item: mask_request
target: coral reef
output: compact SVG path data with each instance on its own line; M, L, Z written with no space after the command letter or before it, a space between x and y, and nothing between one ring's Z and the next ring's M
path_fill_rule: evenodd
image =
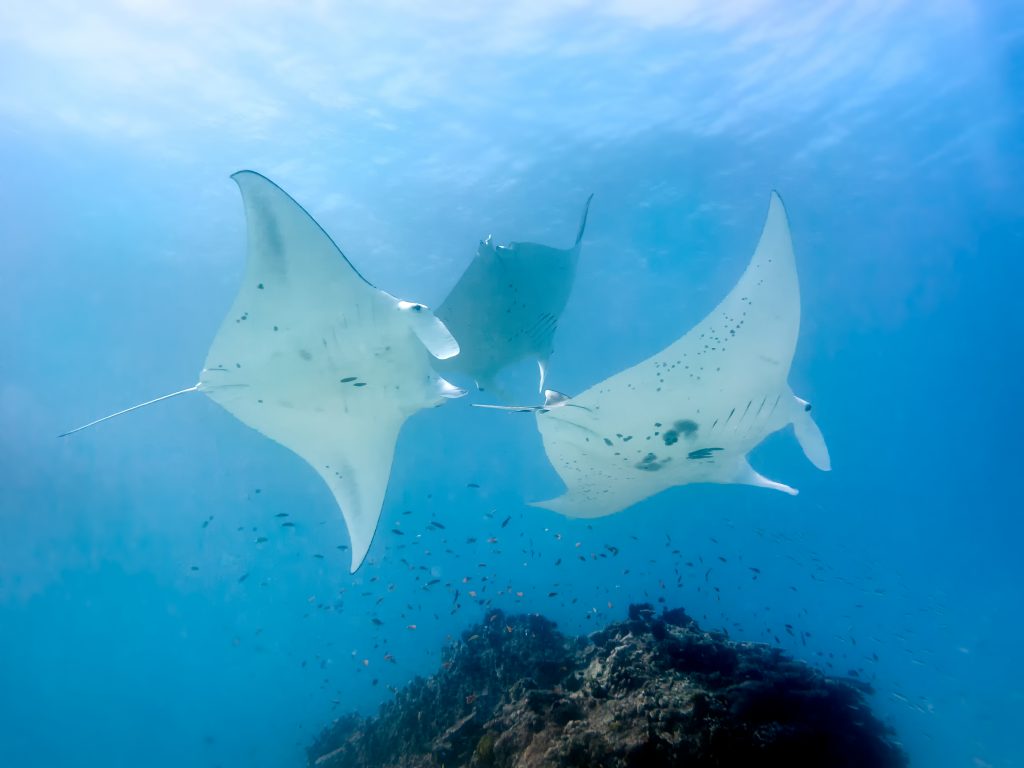
M628 620L613 623L585 638L566 638L549 620L537 615L508 615L494 610L447 650L441 670L429 679L416 678L373 718L345 716L323 731L308 751L309 765L318 768L453 768L460 765L499 768L598 766L609 768L677 766L699 767L763 765L894 768L907 765L906 756L865 704L863 683L829 677L767 645L731 641L719 633L704 631L682 609L668 610L658 616L650 605L631 605Z

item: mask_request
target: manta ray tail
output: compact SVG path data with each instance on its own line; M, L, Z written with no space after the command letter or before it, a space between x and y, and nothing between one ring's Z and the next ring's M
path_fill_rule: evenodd
M585 230L588 215L589 207L593 197L593 193L592 192L586 201L583 210L577 236L573 247L579 247Z
M199 390L200 385L198 383L191 387L167 394L108 415L58 435L58 437L64 437L127 413L134 411L161 401Z
M544 391L545 401L543 405L512 406L474 403L470 404L474 407L515 412L545 413L551 409L573 404L568 402L572 399L567 395L558 391L549 389Z
M807 458L820 470L827 471L831 470L830 456L823 435L811 416L811 404L797 397L796 399L799 409L793 421L794 431L796 437Z

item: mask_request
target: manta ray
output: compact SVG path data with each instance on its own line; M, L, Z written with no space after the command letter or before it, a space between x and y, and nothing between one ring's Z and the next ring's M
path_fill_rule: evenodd
M545 389L548 362L553 351L553 337L572 288L592 194L585 203L574 245L566 250L528 242L512 242L505 246L495 245L490 237L480 242L476 255L444 301L437 307L436 314L459 340L461 355L439 362L436 366L441 373L456 372L473 377L479 390L492 390L498 372L511 363L531 357L537 361L540 375L539 392Z
M795 396L787 381L798 336L800 316L799 288L789 227L781 197L773 191L765 224L751 261L733 289L710 314L678 340L646 360L599 383L573 398L548 390L544 405L525 408L534 412L548 458L567 487L562 496L533 504L573 517L597 517L615 513L673 486L702 482L747 484L797 494L795 489L762 476L750 466L746 455L770 434L791 424L807 458L819 469L830 470L830 459L823 436L811 416L811 404ZM511 411L523 408L491 405Z
M213 340L197 384L86 424L66 435L139 408L189 392L202 392L245 424L293 451L315 469L327 484L341 510L351 541L352 573L361 565L374 535L388 483L395 445L402 425L411 414L466 393L435 374L429 358L448 359L457 355L460 347L446 327L425 305L397 299L367 282L312 217L277 185L258 173L243 170L231 176L240 188L247 221L248 254L242 285L227 316Z

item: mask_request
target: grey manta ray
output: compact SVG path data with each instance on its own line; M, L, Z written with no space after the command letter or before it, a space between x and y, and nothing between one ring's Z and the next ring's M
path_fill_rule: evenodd
M377 528L399 431L409 415L466 393L436 375L429 358L447 359L459 354L458 344L442 322L424 305L397 299L366 281L310 215L279 187L258 173L246 170L232 175L241 190L247 220L248 252L244 277L235 301L214 338L196 385L113 414L64 434L71 433L147 405L192 391L201 391L242 422L293 451L313 467L328 485L343 515L351 541L352 572L362 563Z
M553 338L573 285L592 194L585 203L575 241L571 248L561 249L528 242L512 242L505 246L495 245L490 237L480 242L477 253L447 297L436 309L437 316L459 341L461 352L458 357L438 362L435 367L443 374L460 373L472 377L481 391L494 388L496 374L505 366L525 358L535 358L540 374L540 392L545 388L548 362L553 351Z
M811 405L794 395L787 381L797 341L800 318L799 286L787 217L780 197L773 191L765 224L755 254L737 284L713 311L685 335L652 357L595 385L573 398L549 391L544 405L528 408L534 412L547 456L567 487L564 495L534 504L574 517L598 517L614 513L673 486L699 482L748 484L796 494L796 489L763 477L750 466L746 455L768 435L791 424L807 458L821 470L831 469L826 444L810 413Z

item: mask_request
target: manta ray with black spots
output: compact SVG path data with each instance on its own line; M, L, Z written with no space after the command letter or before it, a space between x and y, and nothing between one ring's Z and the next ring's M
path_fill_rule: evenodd
M515 242L496 246L490 237L480 243L476 254L448 296L436 309L436 314L460 342L460 356L439 362L435 366L442 374L459 373L473 377L479 390L492 390L498 372L507 365L526 358L536 359L539 368L541 393L545 388L548 362L553 350L553 338L573 285L592 194L585 203L574 244L570 249L560 249L528 242Z
M797 341L800 321L800 296L791 238L785 210L778 194L773 192L761 237L749 265L733 289L713 311L685 335L650 358L599 383L574 398L548 391L544 405L533 407L547 456L567 487L564 495L534 504L573 517L599 517L617 512L673 486L702 482L748 484L796 494L796 489L763 477L750 466L746 455L770 434L791 424L807 458L822 471L831 469L827 446L810 413L811 405L793 394L787 381Z
M247 220L248 254L242 285L227 316L216 335L196 385L119 412L64 434L69 434L152 403L194 391L201 391L245 424L290 449L312 466L327 484L341 510L351 539L351 569L354 573L366 555L379 520L399 431L411 414L466 393L435 374L429 358L448 359L458 354L460 347L443 323L424 305L400 300L368 283L308 213L273 182L250 170L232 175L241 190Z

